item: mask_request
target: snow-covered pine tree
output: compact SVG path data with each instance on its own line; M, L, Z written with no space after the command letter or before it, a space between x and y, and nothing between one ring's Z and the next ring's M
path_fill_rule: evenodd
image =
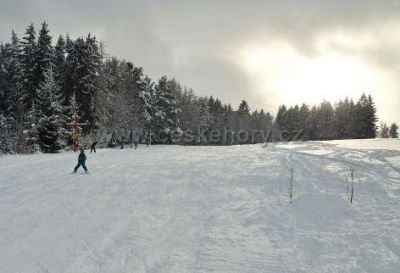
M0 154L16 153L16 139L15 130L13 130L12 125L9 118L8 120L4 115L0 113Z
M235 127L235 112L232 107L231 104L225 104L223 108L223 115L224 125L226 130L233 130Z
M34 74L34 78L35 82L34 85L37 89L44 80L45 80L45 76L46 72L50 69L54 69L53 56L52 38L49 33L47 22L43 22L39 34L36 51L35 56L35 60L36 64Z
M389 128L386 123L382 122L380 125L380 128L379 137L384 138L389 138Z
M9 132L15 147L13 150L17 153L23 147L22 128L23 119L25 111L25 107L23 101L23 72L21 67L20 58L21 51L20 42L14 31L12 33L11 42L2 46L2 82L1 86L4 100L3 104L5 109L4 109L3 113L7 121L9 128Z
M250 120L250 108L248 104L245 100L242 100L242 101L239 106L237 112L237 130L240 130L238 135L237 133L237 139L238 143L246 143L250 140L249 136L250 130L249 126Z
M223 114L224 109L223 108L222 102L217 98L215 100L211 101L211 97L209 103L210 124L210 128L211 130L222 131L224 127L223 122L224 115ZM214 142L214 144L218 144L216 143Z
M4 113L7 118L12 117L15 122L19 122L23 116L23 88L22 84L23 80L23 73L21 68L20 57L20 53L21 51L19 39L14 31L12 31L12 35L11 42L6 44L2 48L2 57L3 61L2 68L2 75L4 99L5 106Z
M81 117L82 121L89 121L91 129L93 129L95 125L95 99L98 83L98 78L100 74L100 70L101 58L98 45L96 38L89 34L85 41L83 38L79 38L74 42L73 47L67 59L68 65L71 74L68 80L72 87L69 92L76 95L77 102L80 107Z
M36 108L35 103L32 103L32 106L25 118L24 127L25 143L23 152L28 153L34 153L39 151L40 149L38 142L39 141L38 134L38 112Z
M310 110L309 116L307 120L306 119L305 132L305 138L308 140L316 140L317 138L317 128L316 128L318 112L318 108L314 105L313 105Z
M211 122L209 106L207 102L207 98L201 98L199 101L200 105L199 106L199 119L200 123L199 126L204 129L207 130L210 128L210 124Z
M0 47L0 114L4 113L5 109L6 109L4 87L5 87L4 74L4 64L3 50L4 46L1 42Z
M112 124L113 114L115 111L115 107L112 106L113 97L115 94L109 91L111 90L110 86L113 86L114 82L114 77L110 74L111 68L108 61L101 63L100 71L98 79L98 89L96 93L95 100L96 117L97 123L97 128L100 129L110 130ZM99 48L103 51L102 47ZM101 52L101 56L103 55Z
M291 140L295 140L294 138L298 133L301 128L300 111L300 109L298 105L293 106L295 107L290 107L288 110L288 126L287 128L290 135L289 139Z
M93 129L95 125L95 111L96 113L95 104L95 99L98 83L98 78L100 69L101 59L98 43L95 36L92 37L90 33L86 39L85 44L86 51L85 49L84 61L86 72L84 79L84 88L82 94L86 93L86 100L79 101L85 109L89 109L89 113L86 113L87 117L86 118L90 123L90 127Z
M316 129L317 138L321 140L326 140L333 139L335 133L334 129L335 121L335 113L333 107L329 101L323 101L318 108L317 112Z
M279 107L275 122L276 124L276 125L280 131L285 131L287 128L288 120L287 109L288 108L284 105L279 106Z
M154 130L155 104L154 84L148 76L144 76L141 80L137 82L139 87L139 96L142 102L142 112L140 120L146 132L150 132Z
M72 120L72 116L75 114L78 114L79 117L79 105L77 103L75 94L74 93L70 100L70 104L66 107L65 108L66 111L65 112L67 116L67 118Z
M180 110L177 106L178 105L178 101L171 87L167 77L164 76L159 79L158 83L155 87L155 107L154 120L155 132L160 135L164 134L168 136L173 131L178 129L178 122L177 115ZM166 141L171 141L167 136Z
M193 132L193 136L188 136L188 137L181 139L186 144L193 143L195 140L195 134L197 131L200 123L200 107L201 103L199 102L192 89L185 87L179 98L178 97L179 102L178 106L181 111L178 115L179 122L179 126L183 131L187 131L191 135Z
M239 106L238 111L239 114L242 115L248 115L250 113L250 109L248 103L244 100L243 99Z
M175 130L181 132L181 130L179 126L180 122L178 115L181 111L179 107L179 99L182 95L182 88L179 82L174 79L172 79L168 81L168 85L170 93L168 95L167 93L167 98L170 102L169 112L168 110L167 112L171 121L171 126L170 130Z
M389 134L391 138L396 138L400 137L398 135L398 128L399 128L397 124L396 123L392 123L390 127Z
M37 110L35 114L38 118L38 125L37 129L38 133L38 143L41 151L47 153L54 152L63 147L63 137L65 133L63 125L65 121L61 104L61 95L60 90L55 80L52 68L49 68L45 75L45 79L38 90L36 104Z
M36 34L33 23L26 29L25 35L22 39L21 43L22 47L21 56L21 62L23 73L24 102L26 109L30 109L33 101L36 97L36 90L39 86L39 82L38 79L35 79L35 72L37 68L37 64L36 57L37 51Z
M99 48L100 64L99 68L99 72L97 82L97 86L96 95L94 99L95 106L96 112L96 122L97 120L96 129L100 130L107 129L106 126L110 113L109 114L110 105L109 100L110 102L110 92L108 88L108 83L110 76L105 62L103 61L105 57L104 44L100 41Z
M377 120L376 113L376 108L372 98L370 95L362 94L362 95L355 106L355 130L357 138L375 138L377 133L377 128L376 124Z
M300 108L299 113L299 118L300 122L299 127L302 131L301 134L301 139L304 140L302 141L307 140L307 136L306 132L307 128L307 123L309 119L310 115L310 109L308 105L304 103L303 103Z
M55 79L60 88L62 92L63 93L65 71L65 57L66 53L65 46L66 48L66 43L62 35L60 35L55 46L54 51L53 64L54 62L54 73Z
M63 105L68 105L69 101L73 94L73 88L74 82L73 75L75 68L77 64L76 58L76 54L74 54L74 41L70 38L68 34L66 35L65 44L65 50L66 56L64 64L64 76L63 74L64 82L62 88L64 99Z
M341 100L336 104L335 111L335 130L334 128L335 134L335 138L341 139L345 139L352 138L354 135L353 129L354 127L354 104L353 100L347 98L343 101Z
M130 128L137 128L141 126L141 122L140 117L143 112L143 106L142 101L140 97L140 88L137 82L144 78L143 68L134 66L134 65L128 62L128 73L127 90L128 88L127 96L127 100L129 105L128 109L131 116L128 120L129 121L128 126Z

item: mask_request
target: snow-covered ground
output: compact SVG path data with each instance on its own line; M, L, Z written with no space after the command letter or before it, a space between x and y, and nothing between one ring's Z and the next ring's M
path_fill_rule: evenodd
M400 272L400 140L351 140L344 141L295 143L272 145L250 145L223 147L142 146L137 150L100 150L95 154L88 154L89 175L69 175L77 160L77 155L72 153L20 156L5 156L0 158L0 271L5 273L36 272L72 273L89 272L228 272L308 272ZM346 198L346 178L350 168L354 169L354 201L351 205ZM291 167L294 171L294 204L289 204L288 187Z

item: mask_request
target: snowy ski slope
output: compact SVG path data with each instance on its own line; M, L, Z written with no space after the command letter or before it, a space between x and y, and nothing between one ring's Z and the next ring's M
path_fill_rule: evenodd
M69 175L77 160L77 154L69 153L39 155L5 156L0 158L0 273L35 272L64 273L111 272L256 272L308 272L400 272L400 141L375 139L321 142L291 143L272 145L250 145L223 147L140 146L138 150L103 149L96 154L88 154L89 175ZM351 205L346 198L346 178L349 168L354 169L354 201ZM294 203L289 205L288 186L292 166L294 170Z

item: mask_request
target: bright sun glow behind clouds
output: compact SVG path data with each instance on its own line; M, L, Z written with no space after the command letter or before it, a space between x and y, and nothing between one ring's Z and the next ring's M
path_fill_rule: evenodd
M243 46L238 51L239 57L234 60L239 66L244 68L245 72L252 80L261 104L268 105L269 101L290 106L303 103L312 104L318 104L323 100L328 100L333 103L346 97L357 100L363 92L371 94L376 104L378 117L385 122L400 122L400 99L399 95L400 85L398 78L400 53L395 54L400 43L400 35L392 35L400 33L398 22L389 21L384 24L376 25L367 31L347 29L347 30L339 29L321 33L310 38L309 46L305 48L300 46L296 47L296 41L288 39L262 41L258 40Z
M301 55L294 49L287 44L276 44L268 47L257 45L251 45L247 47L241 52L242 60L246 68L246 72L255 79L259 83L260 93L274 93L277 100L288 105L298 104L304 102L311 104L319 103L325 99L333 102L346 97L357 99L362 92L371 93L376 87L376 79L374 71L364 64L356 59L347 57L335 52L324 52L320 54L312 56ZM263 99L268 100L267 96Z

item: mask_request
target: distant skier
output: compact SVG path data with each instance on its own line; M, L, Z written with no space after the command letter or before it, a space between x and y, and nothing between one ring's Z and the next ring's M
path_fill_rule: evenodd
M120 142L120 149L124 149L124 144L125 138L122 136L121 135Z
M152 145L151 144L151 140L152 132L147 132L145 136L145 138L146 146Z
M89 173L88 172L87 168L85 164L86 160L86 155L85 155L83 147L78 148L80 149L80 153L78 157L78 163L74 169L73 173L76 173L79 167L82 166L85 171L85 173Z
M130 148L132 148L133 138L133 132L131 128L129 136L129 140Z
M98 142L96 141L95 141L91 144L91 148L90 153L94 152L95 154L96 152L95 146L96 146Z
M138 143L139 141L137 136L135 135L133 139L135 148L136 150L138 147Z

